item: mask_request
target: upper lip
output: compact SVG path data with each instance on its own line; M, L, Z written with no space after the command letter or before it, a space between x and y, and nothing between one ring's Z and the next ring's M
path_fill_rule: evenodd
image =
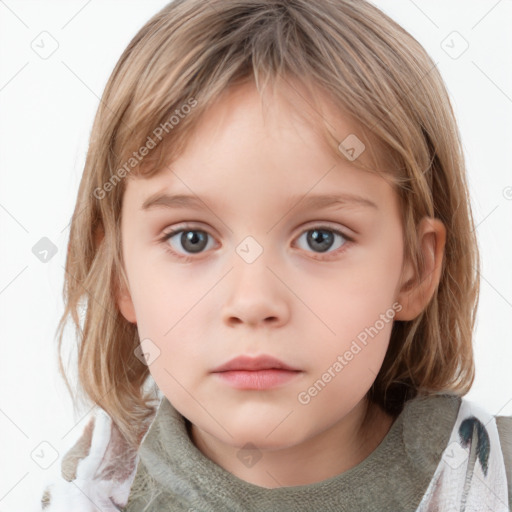
M239 356L216 368L211 372L219 372L241 370L252 370L252 371L268 369L280 369L292 371L298 371L298 370L271 356L267 355L263 355L256 357L244 356Z

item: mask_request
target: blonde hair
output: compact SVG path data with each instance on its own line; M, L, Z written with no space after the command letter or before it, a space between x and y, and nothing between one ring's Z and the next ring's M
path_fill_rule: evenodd
M439 218L448 229L440 284L425 310L413 321L394 321L389 348L381 369L367 397L393 415L400 411L405 401L421 393L452 392L463 396L471 387L474 377L472 336L478 299L479 257L465 175L465 163L454 115L442 78L428 54L412 36L370 3L356 0L177 0L167 5L143 26L122 54L106 86L94 122L87 156L70 230L64 290L65 310L59 325L59 367L70 390L61 355L64 325L71 316L77 333L79 394L105 409L130 443L139 443L143 424L155 410L143 388L150 371L133 353L139 342L137 327L122 316L115 300L125 278L121 245L121 209L126 176L141 177L155 175L168 160L177 156L207 108L235 85L254 82L261 94L267 83L275 87L283 80L293 80L327 96L361 128L357 136L375 150L375 161L393 181L400 200L404 230L404 257L411 258L420 274L422 263L415 227L424 215ZM338 141L326 124L323 131L339 158ZM157 146L145 152L152 142Z

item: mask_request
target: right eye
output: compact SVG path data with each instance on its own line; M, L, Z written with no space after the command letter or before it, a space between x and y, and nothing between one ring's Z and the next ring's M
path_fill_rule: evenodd
M167 250L177 257L187 259L187 262L191 260L190 254L197 254L202 252L208 245L208 241L209 233L201 229L186 227L181 227L168 232L161 238L161 242L165 245Z

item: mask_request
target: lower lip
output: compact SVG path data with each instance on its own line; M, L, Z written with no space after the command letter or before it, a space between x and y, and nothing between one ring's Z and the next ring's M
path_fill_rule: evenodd
M242 370L219 372L215 372L219 377L234 388L248 390L259 390L270 389L285 384L303 372L277 369L266 369L264 370L250 371Z

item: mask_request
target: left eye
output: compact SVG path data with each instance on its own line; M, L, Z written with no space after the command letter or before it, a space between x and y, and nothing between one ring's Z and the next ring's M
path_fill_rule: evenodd
M340 231L322 227L315 227L315 228L306 230L303 234L301 234L297 240L299 241L305 237L306 243L312 248L321 253L328 251L334 243L336 237L341 239L340 243L336 249L344 245L349 240Z

